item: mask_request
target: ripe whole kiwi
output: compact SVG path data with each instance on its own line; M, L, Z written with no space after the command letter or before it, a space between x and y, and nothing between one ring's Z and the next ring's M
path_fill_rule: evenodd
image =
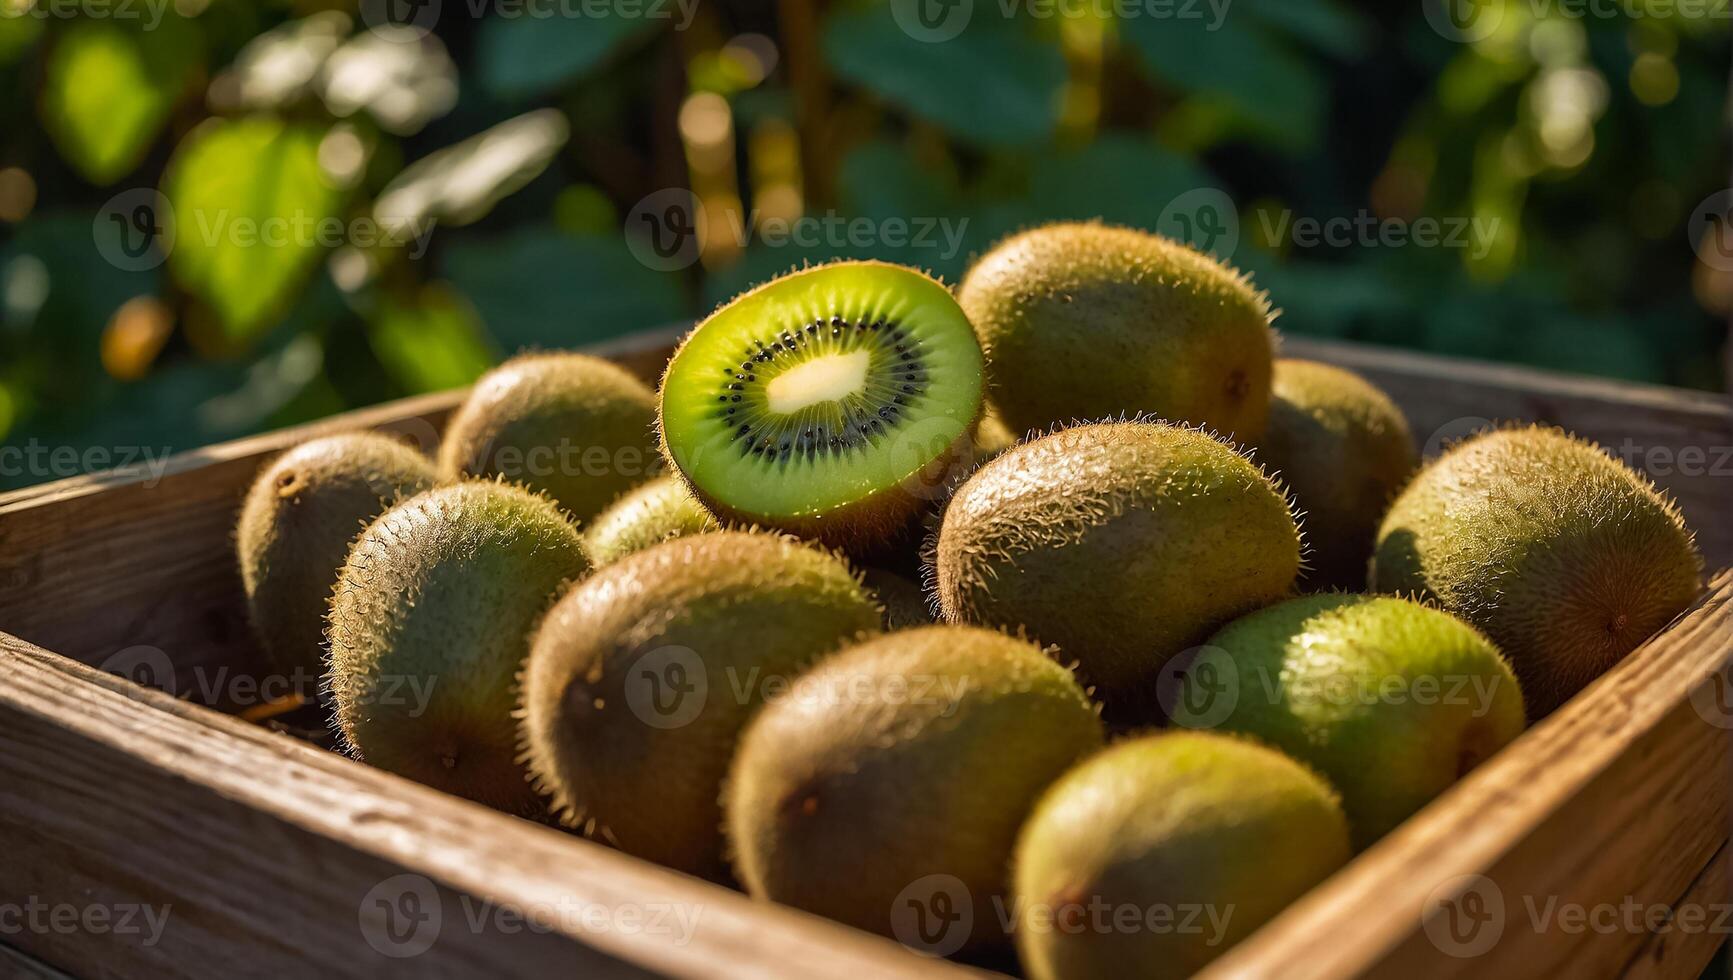
M337 580L330 611L330 683L338 728L353 751L368 763L458 795L515 813L538 816L543 810L517 757L517 733L513 718L516 675L526 654L531 629L566 583L587 573L589 566L576 528L550 500L515 487L490 481L468 481L427 491L392 508L371 524L356 542Z
M1422 596L1483 630L1510 660L1533 718L1549 713L1682 612L1699 592L1703 561L1675 505L1647 480L1598 447L1549 427L1498 429L1460 442L1423 469L1392 505L1380 529L1369 581L1375 591Z
M879 627L879 606L841 559L785 536L756 532L722 531L677 538L618 559L563 597L537 630L524 671L521 694L521 744L536 781L566 823L633 854L692 874L725 879L719 795L739 731L760 704L816 659Z
M388 436L369 433L350 433L311 439L282 454L260 471L243 502L235 542L252 629L277 669L316 678L323 673L325 615L334 584L354 541L370 522L400 499L430 488L438 481L433 464L416 450Z
M585 530L585 541L589 555L598 566L672 538L719 529L719 524L676 478L664 474L630 491L597 516Z
M452 419L439 449L440 473L449 481L465 477L501 478L549 495L580 524L586 523L631 488L662 471L654 439L656 399L649 387L619 366L600 358L576 353L530 353L513 358L482 376Z
M1142 413L1205 426L1242 441L1256 440L1264 428L1269 402L1273 337L1268 299L1246 277L1209 256L1155 234L1096 223L1059 223L1034 228L1007 238L979 259L966 275L957 294L986 354L991 406L1012 432L1026 432L1074 422Z
M980 469L950 500L940 528L935 557L937 593L945 620L1027 632L1042 643L1055 644L1102 699L1108 718L1116 723L1155 721L1155 682L1163 664L1230 619L1288 595L1300 565L1301 537L1284 494L1255 465L1228 445L1194 429L1147 422L1112 422L1073 427L1013 447Z
M768 705L744 735L729 777L725 802L727 834L738 878L751 894L790 904L861 928L949 952L1004 943L997 905L1018 827L1044 788L1074 762L1101 745L1101 724L1086 694L1069 672L1033 644L977 627L930 626L885 634L830 657L800 679L791 694ZM967 935L927 935L909 903L935 900L939 891L956 906L972 905Z

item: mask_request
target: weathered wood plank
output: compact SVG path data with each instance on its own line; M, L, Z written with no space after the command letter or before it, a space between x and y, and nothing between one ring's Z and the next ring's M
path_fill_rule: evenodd
M840 978L968 975L967 970L917 956L898 945L645 863L582 839L488 810L205 709L126 683L0 634L0 853L9 857L0 881L0 901L97 910L111 922L127 910L149 906L162 924L157 933L39 927L6 937L25 954L75 974L178 977L315 975L331 977L430 976L791 976Z
M1733 758L1733 572L1722 572L1695 607L1630 657L1222 960L1207 976L1278 976L1299 978L1539 976L1616 977L1641 956L1650 939L1646 927L1572 930L1566 907L1662 906L1696 893L1720 904L1733 900L1726 878L1713 873L1728 840ZM1715 949L1709 943L1675 943L1650 975L1694 978Z

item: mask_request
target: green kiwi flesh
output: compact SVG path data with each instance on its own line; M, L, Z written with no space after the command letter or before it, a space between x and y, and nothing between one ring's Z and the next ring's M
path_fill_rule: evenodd
M933 497L934 476L969 463L971 433L982 403L982 356L969 323L945 286L915 270L880 262L839 262L794 272L745 293L702 321L674 353L660 390L663 452L698 498L727 522L778 528L844 548L870 547L899 532Z
M260 471L244 500L237 528L236 542L242 583L254 632L276 669L304 675L309 681L303 694L312 695L324 666L324 617L334 585L353 542L370 522L399 500L430 488L438 481L433 463L414 449L386 435L351 433L309 440L285 452Z
M1076 426L1015 446L976 472L950 499L937 537L936 588L945 621L1024 630L1044 644L1055 644L1102 699L1109 719L1117 723L1156 720L1155 682L1163 664L1236 616L1287 596L1300 566L1301 539L1287 500L1259 468L1230 446L1194 429L1147 422L1116 422Z
M944 882L952 901L973 903L970 933L937 938L947 952L1004 943L996 899L1002 902L1006 870L1019 825L1045 787L1103 741L1099 717L1071 673L1031 643L975 627L931 626L886 634L829 658L800 680L794 693L767 706L744 735L727 784L726 829L738 877L748 892L908 942L936 941L919 935L908 900L929 900L924 887Z
M1246 735L1286 752L1324 774L1340 791L1356 848L1369 846L1519 735L1525 726L1522 693L1503 656L1482 633L1445 612L1397 597L1329 594L1294 599L1241 617L1215 634L1187 669L1170 710L1175 723Z
M1380 529L1370 579L1373 591L1420 595L1483 630L1506 655L1522 685L1530 717L1544 717L1684 610L1699 592L1703 560L1675 505L1646 479L1595 445L1546 427L1499 429L1465 440L1425 467L1392 505Z
M330 611L330 685L340 731L355 754L371 764L443 790L511 812L529 815L543 810L517 757L517 733L513 718L516 676L526 655L532 628L566 582L583 576L589 568L577 530L551 501L503 483L471 481L430 490L383 513L357 540L337 580Z
M1346 863L1350 855L1346 821L1330 787L1314 773L1272 749L1226 735L1186 732L1139 737L1118 743L1069 772L1048 790L1020 834L1014 857L1013 892L1020 960L1031 980L1116 980L1121 977L1180 978L1192 976Z
M549 495L582 525L631 488L661 472L661 460L655 449L655 396L648 386L619 366L600 358L574 353L532 353L513 358L481 377L453 418L439 449L441 475L450 481L464 477L501 478Z
M759 532L724 531L677 538L616 560L562 598L537 631L522 680L521 740L530 768L564 822L633 854L692 874L724 879L719 794L739 732L756 708L814 660L878 628L879 608L842 560L788 537Z
M1009 237L977 261L959 286L959 301L980 337L986 355L992 407L1015 433L1081 421L1144 414L1208 427L1242 441L1256 440L1263 429L1268 408L1273 339L1268 299L1242 274L1189 247L1154 234L1096 223L1062 223L1038 227Z

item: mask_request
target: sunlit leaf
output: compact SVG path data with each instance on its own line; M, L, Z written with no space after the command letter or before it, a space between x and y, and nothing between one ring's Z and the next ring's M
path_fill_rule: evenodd
M492 17L482 22L477 43L476 68L482 87L502 98L528 98L555 89L599 67L607 58L672 23L666 18L611 13L605 16L575 16L576 7L558 7L552 16ZM642 4L642 10L660 9L676 15L676 4Z
M92 182L109 185L136 167L161 129L197 67L200 41L195 28L179 17L166 16L149 35L134 26L113 21L77 20L68 26L52 47L44 73L42 103L44 125L64 157Z
M960 34L939 42L918 40L898 26L887 3L835 14L828 19L823 40L825 53L836 75L968 141L987 144L1016 145L1040 141L1054 132L1067 71L1060 49L1022 33L1019 23L992 16L997 10L983 10Z
M417 393L443 390L470 384L498 359L487 343L476 311L465 299L448 286L436 283L423 287L413 298L383 297L369 319L368 340L385 370L408 391Z
M1320 134L1325 104L1324 82L1316 70L1254 20L1228 17L1212 30L1210 20L1200 19L1135 17L1119 22L1125 40L1154 75L1179 90L1218 99L1231 106L1265 141L1292 149L1305 149L1314 145Z
M331 9L289 22L255 37L242 48L232 64L214 79L210 88L210 99L214 105L224 108L263 110L279 108L300 98L311 88L330 56L350 33L353 21L347 14Z
M337 116L348 116L364 109L387 131L401 136L419 132L427 123L447 113L457 101L457 71L442 42L433 34L420 35L407 27L385 26L358 35L332 54L325 64L320 89L326 106Z
M400 241L414 240L435 225L462 226L486 215L499 200L518 190L541 173L568 139L569 127L559 111L546 109L528 113L497 125L472 138L424 157L404 170L380 193L373 212L386 233Z
M329 183L318 162L319 145L327 130L320 126L259 116L236 120L212 120L192 132L181 144L165 175L163 193L172 211L175 241L167 264L178 282L212 308L229 340L245 340L271 324L327 248L340 243L342 229L338 222L344 194Z
M504 237L452 242L443 249L444 273L477 308L489 334L507 354L526 347L568 347L615 337L632 331L663 325L688 315L676 276L648 268L637 261L618 235L575 236L544 228L531 228Z

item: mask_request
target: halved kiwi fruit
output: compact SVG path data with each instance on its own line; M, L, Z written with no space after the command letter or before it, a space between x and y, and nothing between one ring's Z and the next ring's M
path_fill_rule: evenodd
M878 544L907 528L911 518L942 493L949 474L966 470L972 458L972 430L982 405L983 361L978 342L960 307L945 286L916 270L880 262L840 262L797 271L748 292L717 310L693 331L674 354L662 383L660 414L663 452L695 495L726 520L770 526L850 549Z

